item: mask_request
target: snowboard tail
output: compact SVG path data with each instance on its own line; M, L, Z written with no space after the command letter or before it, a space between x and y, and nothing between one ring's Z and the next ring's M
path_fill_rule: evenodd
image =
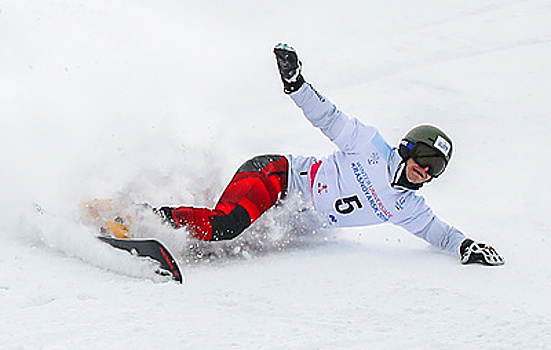
M159 241L155 239L123 239L111 237L98 236L99 239L115 248L123 250L140 257L147 257L157 261L160 265L156 272L157 274L170 277L175 281L179 283L183 283L184 279L178 264L169 250Z

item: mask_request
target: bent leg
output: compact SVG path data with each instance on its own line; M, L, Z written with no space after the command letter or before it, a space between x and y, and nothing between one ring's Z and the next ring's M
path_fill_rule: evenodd
M287 189L288 161L284 156L276 155L263 155L251 159L243 164L238 170L224 191L214 209L182 207L172 209L171 215L175 227L187 227L193 236L201 240L210 241L228 240L235 238L285 195Z

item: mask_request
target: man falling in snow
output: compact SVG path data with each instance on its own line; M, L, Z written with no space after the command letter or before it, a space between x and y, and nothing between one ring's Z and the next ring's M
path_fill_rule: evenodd
M155 208L155 212L175 228L185 227L193 237L207 241L229 240L238 236L266 211L290 193L298 193L305 199L313 202L314 207L335 226L346 227L368 226L388 222L400 226L433 245L457 255L463 264L478 263L494 266L504 264L505 260L492 246L470 240L460 231L436 217L422 196L415 194L418 189L443 173L450 160L453 148L451 139L439 128L429 125L421 125L414 128L405 135L398 148L391 148L376 129L348 116L306 82L301 73L302 65L294 49L286 44L278 44L274 50L285 93L289 95L311 123L322 131L339 149L332 154L323 158L282 155L268 155L258 156L244 163L239 169L221 196L214 209L198 208L188 206Z

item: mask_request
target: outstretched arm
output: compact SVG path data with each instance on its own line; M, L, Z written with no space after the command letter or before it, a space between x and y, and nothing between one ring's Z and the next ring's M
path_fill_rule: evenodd
M436 216L420 196L419 198L415 213L397 224L413 234L435 246L459 256L462 264L468 264L477 263L492 266L498 266L505 264L505 258L501 255L491 246L481 242L476 242L469 238L456 228L447 224Z
M342 150L346 152L353 152L361 145L360 140L364 143L373 137L376 132L375 128L366 126L356 119L349 117L335 106L335 105L306 82L301 72L302 68L302 64L298 58L296 51L291 47L286 44L277 44L274 50L279 71L283 84L285 93L289 94L298 107L302 109L305 116L314 126L318 128L333 142Z

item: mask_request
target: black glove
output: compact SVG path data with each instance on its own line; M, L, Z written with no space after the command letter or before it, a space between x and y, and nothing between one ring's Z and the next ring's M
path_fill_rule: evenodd
M173 208L164 206L166 207L164 207L154 208L153 210L155 214L156 214L160 217L162 222L171 226L174 228L178 228L178 226L174 219L172 214Z
M494 248L484 243L478 242L474 242L473 240L466 238L462 243L460 247L461 261L462 264L467 264L478 263L490 266L497 266L505 264L505 258L498 253Z
M304 83L304 79L301 73L302 64L298 58L296 51L291 47L283 43L279 43L274 48L274 54L275 54L279 71L284 87L284 92L287 94L297 91Z

